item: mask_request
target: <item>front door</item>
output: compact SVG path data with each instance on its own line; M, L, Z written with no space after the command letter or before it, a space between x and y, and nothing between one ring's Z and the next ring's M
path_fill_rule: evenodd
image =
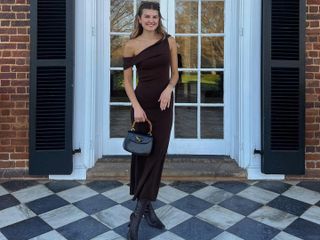
M175 89L174 118L168 154L206 154L229 155L228 141L230 133L226 129L226 121L231 105L227 104L230 90L229 77L230 66L226 66L226 52L231 50L225 47L228 30L225 25L228 16L225 5L230 2L226 0L159 0L164 24L169 34L175 37L178 45L179 75L179 80ZM103 117L105 125L103 151L103 155L116 155L127 154L122 148L123 138L130 126L130 103L125 93L123 85L122 53L124 44L128 39L133 26L133 22L140 0L109 0L107 8L106 27L107 31L102 35L107 42L104 56L106 57L105 75L106 86ZM133 85L136 86L137 78L136 69L133 69Z

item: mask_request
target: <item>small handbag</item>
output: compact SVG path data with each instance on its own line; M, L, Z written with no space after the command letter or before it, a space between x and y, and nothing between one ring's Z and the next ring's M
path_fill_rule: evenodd
M151 152L153 144L152 127L151 121L147 119L147 121L149 125L149 132L147 133L140 133L135 131L135 126L136 122L134 121L131 127L131 130L128 131L128 133L123 142L123 149L135 155L140 156L148 156Z

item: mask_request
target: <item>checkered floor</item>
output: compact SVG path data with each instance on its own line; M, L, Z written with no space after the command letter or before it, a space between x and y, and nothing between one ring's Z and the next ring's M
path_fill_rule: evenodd
M320 182L310 181L267 181L247 182L228 181L206 182L163 182L157 200L154 204L157 214L166 226L166 230L151 229L143 219L139 232L140 240L146 239L159 240L176 240L249 239L255 240L264 239L288 240L301 239L320 239ZM126 182L112 181L94 181L90 182L72 181L9 181L0 183L0 240L112 240L125 239L129 216L135 206L129 194L129 187Z

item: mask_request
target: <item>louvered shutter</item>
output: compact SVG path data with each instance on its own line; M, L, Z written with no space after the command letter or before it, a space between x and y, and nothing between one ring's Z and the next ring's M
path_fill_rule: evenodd
M72 150L73 91L74 51L74 0L30 0L31 12L31 26L30 30L31 42L30 71L30 101L29 168L29 174L34 175L61 174L71 174L73 169Z
M263 0L262 51L262 159L262 172L276 174L304 174L305 168L304 156L305 150L304 144L305 104L305 66L304 68L305 60L304 37L305 29L305 0Z

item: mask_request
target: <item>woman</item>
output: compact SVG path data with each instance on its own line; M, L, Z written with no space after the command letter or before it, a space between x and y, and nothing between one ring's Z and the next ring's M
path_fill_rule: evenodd
M130 193L137 202L136 208L130 217L128 239L138 239L138 231L140 222L143 215L150 226L162 229L166 227L156 215L152 206L151 201L156 201L157 196L159 189L164 162L168 147L172 123L173 91L178 79L178 72L177 49L175 39L166 33L162 24L159 4L155 2L142 2L135 17L134 24L134 28L129 41L125 44L123 57L124 79L125 91L132 105L131 117L136 123L136 130L142 132L146 132L150 129L146 121L150 120L152 124L152 132L154 140L154 144L151 154L146 157L132 155L130 181ZM135 91L132 85L132 66L136 64L139 80Z

